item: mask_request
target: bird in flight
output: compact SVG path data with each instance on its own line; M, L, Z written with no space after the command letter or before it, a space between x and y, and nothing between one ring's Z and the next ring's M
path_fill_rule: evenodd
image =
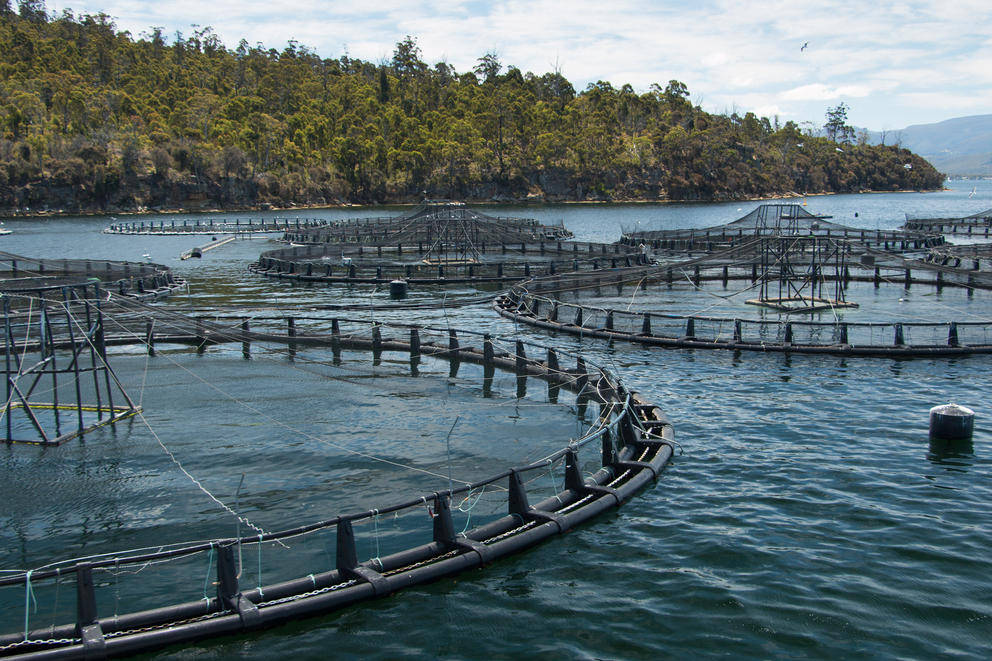
M804 42L804 43L801 47L800 51L805 51L808 46L808 42Z

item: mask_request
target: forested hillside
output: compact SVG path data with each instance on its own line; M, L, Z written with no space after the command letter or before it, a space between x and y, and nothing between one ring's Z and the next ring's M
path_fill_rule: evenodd
M446 63L426 64L413 37L398 43L390 62L374 63L348 58L326 59L292 41L282 51L242 42L232 49L222 44L209 27L167 37L154 28L138 36L119 31L107 15L48 14L44 2L0 0L0 210L81 212L416 201L423 196L471 201L516 200L694 200L739 199L790 193L938 188L943 178L929 163L902 148L841 143L803 134L792 121L783 125L751 114L713 115L693 106L686 86L674 80L643 93L601 82L577 93L560 72L534 74L504 65L492 54L482 55L473 71L459 73Z

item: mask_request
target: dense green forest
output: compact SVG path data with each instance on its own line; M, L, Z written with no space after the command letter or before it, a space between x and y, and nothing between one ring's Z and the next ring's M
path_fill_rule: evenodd
M939 188L943 177L927 162L903 148L859 144L846 130L832 131L832 138L812 136L795 125L748 114L715 115L693 106L686 86L675 79L642 93L600 81L579 92L558 71L538 75L503 65L494 54L481 55L474 70L460 73L446 63L426 64L413 37L397 44L390 62L372 63L350 58L327 59L292 41L281 51L241 41L232 51L208 27L167 37L156 27L138 37L118 30L108 15L49 14L42 0L0 0L0 210L85 212L407 202L426 196L471 201L549 200L722 200L800 193Z

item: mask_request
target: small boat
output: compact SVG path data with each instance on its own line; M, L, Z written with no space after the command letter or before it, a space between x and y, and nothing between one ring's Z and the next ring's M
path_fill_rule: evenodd
M11 230L4 228L0 228L0 235L8 235L13 233L12 230Z

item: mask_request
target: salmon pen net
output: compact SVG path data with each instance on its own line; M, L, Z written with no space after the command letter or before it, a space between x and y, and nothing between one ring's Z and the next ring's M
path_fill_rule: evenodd
M29 472L49 474L52 490L44 506L65 511L60 527L38 532L32 497L10 503L0 595L6 617L0 650L3 655L41 654L55 658L126 654L171 643L263 627L330 610L486 564L561 533L619 504L657 477L673 453L672 429L660 410L626 389L615 375L578 357L527 342L457 330L322 318L295 318L290 333L286 320L254 316L246 329L243 310L197 319L135 303L111 302L112 314L104 304L106 334L116 369L143 409L126 424L96 429L83 444L56 447L49 456L14 456L5 463L5 478L15 483ZM195 439L170 423L178 409L199 422Z
M992 289L992 271L935 257L933 252L904 254L872 248L857 240L801 235L794 236L772 235L753 238L709 250L704 248L688 259L683 247L677 257L657 255L654 265L537 277L518 283L494 301L497 312L518 322L575 335L669 347L871 355L942 355L992 352L992 311L983 297L974 297L974 291Z

